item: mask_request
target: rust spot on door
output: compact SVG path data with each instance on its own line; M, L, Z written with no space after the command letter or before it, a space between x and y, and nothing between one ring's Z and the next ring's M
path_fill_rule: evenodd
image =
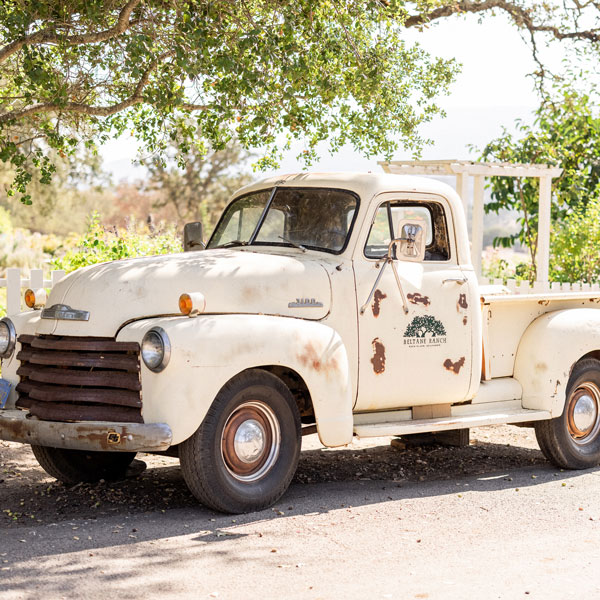
M409 302L416 305L418 304L422 304L425 306L429 306L431 302L428 296L424 296L419 293L414 293L412 294L407 294L407 298Z
M454 362L450 359L446 359L443 364L444 368L449 371L453 372L457 375L465 363L465 357L461 357L458 361Z
M468 320L467 316L464 316L462 321L465 326L467 325Z
M318 372L328 375L330 372L338 369L338 364L335 357L331 357L327 360L323 360L322 356L310 341L304 347L303 352L298 355L298 359L303 366L310 368Z
M375 338L372 342L373 352L373 357L371 358L371 362L373 366L373 369L376 374L382 374L385 370L385 363L386 359L385 354L385 347L379 338Z
M466 309L468 308L468 304L466 294L462 293L461 293L458 300L457 305L457 309L461 308Z
M387 295L378 289L374 292L374 297L372 305L372 310L374 317L378 317L380 313L381 301L387 297Z
M539 300L538 303L539 305L546 306L548 305L550 301L547 299L543 300Z

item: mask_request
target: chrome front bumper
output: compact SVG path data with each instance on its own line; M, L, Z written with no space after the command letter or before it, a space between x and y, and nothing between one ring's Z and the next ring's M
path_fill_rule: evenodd
M99 421L77 422L64 422L42 421L35 418L26 418L26 413L21 410L0 410L0 439L27 444L79 450L120 452L163 451L170 447L172 439L172 431L166 423L152 423L148 424L103 422Z

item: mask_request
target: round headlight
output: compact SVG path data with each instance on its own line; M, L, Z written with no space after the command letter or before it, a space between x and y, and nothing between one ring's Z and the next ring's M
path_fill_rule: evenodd
M154 327L145 334L141 346L141 355L145 365L152 371L159 372L163 370L168 364L170 356L170 341L165 331L159 327Z
M0 320L0 358L9 358L12 354L14 350L16 342L16 331L12 321L8 318L4 318Z

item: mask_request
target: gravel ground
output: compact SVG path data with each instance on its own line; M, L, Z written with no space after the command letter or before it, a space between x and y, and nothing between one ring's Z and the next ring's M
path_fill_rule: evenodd
M504 426L495 426L471 430L471 444L467 447L448 447L437 444L409 446L403 450L390 446L390 438L357 439L349 446L339 449L326 449L321 446L316 435L306 436L303 441L303 450L294 484L315 484L372 480L410 482L444 480L546 464L537 444L533 429ZM116 482L104 482L67 487L50 477L39 467L28 446L7 442L0 443L0 528L16 528L39 523L59 522L66 519L90 519L196 506L197 502L185 485L176 459L166 457L141 454L137 457L147 463L147 469L139 475Z
M0 442L0 600L105 600L107 596L128 600L196 600L200 599L315 600L415 599L444 600L600 598L600 468L563 472L544 461L531 430L503 426L473 430L471 446L456 448L433 445L396 448L386 439L357 440L350 446L336 450L322 449L314 435L306 438L297 477L286 494L271 509L244 515L220 515L197 504L186 488L175 460L153 456L140 456L148 465L147 471L118 482L78 485L68 489L43 473L27 447Z

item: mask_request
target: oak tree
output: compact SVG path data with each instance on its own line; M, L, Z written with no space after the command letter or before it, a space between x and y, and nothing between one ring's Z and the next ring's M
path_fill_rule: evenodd
M458 67L453 60L431 59L419 46L410 46L402 40L403 23L409 15L403 2L376 0L341 2L330 0L245 0L238 2L219 0L6 0L0 4L0 159L17 169L11 192L20 192L25 203L31 202L26 187L36 171L42 181L49 181L55 168L47 149L70 155L82 144L93 145L115 135L132 134L147 153L159 158L173 140L184 155L192 144L221 150L234 136L244 148L262 148L261 166L274 165L281 151L292 139L303 140L307 163L315 157L317 143L326 140L332 152L347 143L363 154L383 153L389 156L398 145L417 151L423 143L417 127L439 111L434 97L446 91Z
M177 152L177 148L171 148L172 152L181 164L177 165L175 160L169 160L166 164L161 161L150 161L147 165L149 175L145 188L153 193L152 209L173 213L173 221L181 225L190 221L202 221L206 230L211 231L224 207L234 192L251 181L247 167L250 157L234 142L228 144L224 149L215 151L211 149L205 152L201 151L193 144L185 153Z
M134 135L146 154L161 158L169 142L175 140L183 154L191 147L221 149L235 136L244 148L261 148L260 166L274 165L290 140L302 140L307 164L315 158L317 144L326 140L332 152L348 143L364 155L382 154L388 157L400 146L418 153L423 143L418 126L440 111L435 98L446 92L459 66L450 58L432 58L417 45L410 45L402 39L405 28L424 28L448 18L472 14L482 18L501 13L507 15L531 45L538 67L540 87L550 76L537 49L550 40L574 46L578 52L598 53L600 4L592 0L565 0L561 3L526 0L346 0L240 0L4 0L0 5L0 159L16 171L9 193L19 192L25 204L31 201L26 189L35 173L43 183L49 181L55 168L51 150L61 155L74 154L80 145L94 146L112 136Z

